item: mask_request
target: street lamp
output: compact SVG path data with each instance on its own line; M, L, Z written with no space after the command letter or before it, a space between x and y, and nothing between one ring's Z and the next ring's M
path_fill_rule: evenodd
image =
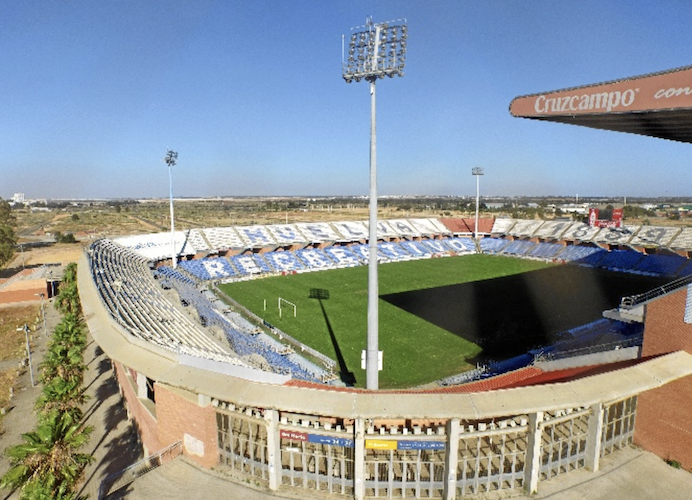
M171 229L171 242L172 262L172 266L175 270L177 266L174 237L174 215L173 202L172 179L172 167L176 165L178 156L177 152L172 150L168 150L164 160L168 166L169 174L170 207Z
M403 76L407 41L407 30L406 19L374 24L369 16L365 26L352 28L347 59L343 55L345 39L342 35L342 76L347 83L364 79L370 83L371 106L370 135L370 180L369 203L369 247L368 282L368 322L367 347L365 359L366 371L366 389L378 390L379 351L378 344L378 281L377 258L377 190L376 157L376 81L385 77Z
M46 325L46 319L45 310L44 299L45 295L44 293L41 293L37 294L33 294L39 296L41 301L41 307L43 326L43 330L44 336L47 336Z
M475 227L474 234L474 238L478 238L479 211L479 182L480 176L484 175L484 171L482 167L472 167L472 175L476 177L477 185L476 206Z
M32 387L35 387L35 384L32 364L31 351L29 335L29 326L25 323L23 327L18 327L16 331L24 331L25 333L26 348L30 373Z

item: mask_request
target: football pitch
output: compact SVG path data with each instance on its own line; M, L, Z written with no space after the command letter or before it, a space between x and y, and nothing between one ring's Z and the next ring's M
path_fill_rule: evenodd
M368 270L365 266L265 278L258 280L221 285L221 290L256 314L285 332L326 355L340 361L343 379L359 387L365 387L365 371L361 369L361 351L366 348L367 330L367 290ZM379 300L379 348L383 351L384 367L379 379L381 388L396 388L417 386L476 367L466 360L478 357L481 351L479 346L433 323L385 301ZM379 288L380 296L457 284L516 274L547 267L543 262L479 255L466 256L383 264L379 266ZM278 297L296 305L296 318L291 307L282 301L282 314L279 318ZM310 298L311 292L325 298Z
M464 256L383 264L379 266L379 347L383 352L384 368L380 373L379 384L382 389L419 386L475 367L476 361L499 360L523 353L530 348L551 343L554 333L599 319L603 310L617 306L621 296L648 290L667 280L659 278L650 278L575 266L559 266L537 261L490 255ZM366 348L367 330L367 266L272 277L222 285L223 292L268 322L315 349L338 361L342 380L357 387L365 387L365 371L361 369L361 351ZM280 318L278 305L280 297L283 306Z

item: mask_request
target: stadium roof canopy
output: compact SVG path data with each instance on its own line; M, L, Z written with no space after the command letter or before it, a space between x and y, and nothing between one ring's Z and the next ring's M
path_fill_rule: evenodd
M688 143L692 143L692 65L666 71L595 84L516 97L509 105L512 116L578 125L600 129L632 133Z

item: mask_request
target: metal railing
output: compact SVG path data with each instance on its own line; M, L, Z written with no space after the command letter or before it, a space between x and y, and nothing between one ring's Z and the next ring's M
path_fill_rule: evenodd
M657 287L649 291L640 294L624 297L621 300L620 308L631 308L653 299L669 293L689 284L692 283L692 275L688 275Z
M98 500L103 500L112 492L116 491L132 483L135 479L181 455L182 455L182 441L178 441L155 453L141 460L121 471L112 474L106 477L101 483L99 487Z

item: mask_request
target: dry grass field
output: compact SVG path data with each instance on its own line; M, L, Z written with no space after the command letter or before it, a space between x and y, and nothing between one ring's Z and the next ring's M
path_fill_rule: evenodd
M25 334L23 330L17 331L17 327L27 324L33 329L40 312L40 305L31 305L15 307L0 307L0 409L8 408L11 391L15 388L20 372L19 361L25 357ZM2 423L4 414L0 414L0 435L4 432Z

